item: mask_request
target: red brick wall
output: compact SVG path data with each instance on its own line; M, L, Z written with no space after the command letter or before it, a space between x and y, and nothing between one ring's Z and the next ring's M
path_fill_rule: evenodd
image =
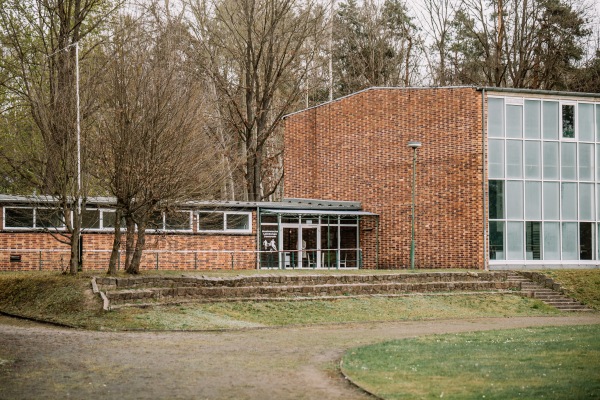
M194 233L186 234L146 234L146 250L143 256L141 269L155 269L158 260L159 269L184 270L232 269L232 263L235 269L256 269L256 213L254 211L252 217L253 234L227 234L211 235ZM50 233L34 232L0 231L0 271L40 270L57 270L68 268L70 250L68 246L60 243ZM113 235L108 233L83 233L83 270L107 270L112 247ZM10 262L10 254L21 255L21 262ZM124 253L122 253L121 268L124 264ZM124 248L124 236L121 248Z
M379 268L400 268L409 266L412 162L412 149L406 146L409 140L419 140L423 145L418 151L416 211L416 266L420 268L483 268L482 132L481 93L472 88L398 89L370 89L342 99L289 116L285 124L285 171L284 192L286 197L361 201L364 210L380 214L379 231ZM370 253L375 248L373 235L366 235L362 244ZM365 249L365 259L370 257Z

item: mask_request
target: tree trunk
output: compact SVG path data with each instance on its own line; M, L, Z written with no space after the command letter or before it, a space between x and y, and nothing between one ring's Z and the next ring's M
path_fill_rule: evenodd
M121 209L117 207L115 215L115 226L113 244L109 264L108 275L116 275L120 254L121 236L121 229L120 225L121 215Z
M132 261L127 272L131 274L139 274L139 270L140 266L142 253L144 249L145 245L145 237L146 221L144 220L138 225L137 242L136 240L135 250L133 256Z
M127 271L129 271L132 261L134 249L135 235L135 222L129 214L126 218L126 244L125 269Z

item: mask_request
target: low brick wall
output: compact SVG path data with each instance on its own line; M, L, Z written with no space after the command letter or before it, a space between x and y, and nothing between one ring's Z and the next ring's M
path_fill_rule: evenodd
M210 277L188 277L184 276L178 277L129 277L125 278L105 277L97 277L96 281L101 290L132 289L155 287L169 288L174 287L231 287L288 285L311 285L367 283L369 284L391 282L397 283L440 282L476 282L483 281L502 282L506 281L508 276L507 272L500 272L458 273L444 272L422 273L417 274L413 273L361 275L360 274L338 275L265 275L218 278Z
M226 278L200 277L139 277L121 278L103 277L93 278L98 288L105 293L111 304L141 304L150 302L209 301L252 299L319 297L375 295L395 295L407 293L414 293L492 291L518 289L518 284L507 280L507 273L503 272L476 273L434 273L412 274L358 275L276 275L245 276Z

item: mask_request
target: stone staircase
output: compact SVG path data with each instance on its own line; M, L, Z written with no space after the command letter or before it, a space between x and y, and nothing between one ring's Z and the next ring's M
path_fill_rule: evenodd
M521 293L525 296L535 298L562 311L570 312L577 311L593 311L589 307L565 295L561 285L555 282L551 279L540 273L534 272L520 272L510 271L508 277L508 281L515 285L520 286Z
M272 274L216 278L196 275L127 277L122 278L108 277L95 277L92 281L92 288L104 299L104 309L108 310L125 306L137 306L174 303L255 300L325 299L353 297L371 295L396 296L414 293L437 293L454 292L467 293L516 291L520 283L508 279L508 271L496 271L494 272L450 272L416 273L362 274L298 274L290 275Z

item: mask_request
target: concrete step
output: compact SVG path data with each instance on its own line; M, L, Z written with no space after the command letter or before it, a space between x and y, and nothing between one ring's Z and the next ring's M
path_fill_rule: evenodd
M542 275L540 276L535 276L536 282L526 277L509 271L508 278L510 282L518 282L524 295L535 298L562 311L568 312L573 311L593 311L585 305L569 297L564 295L561 291L553 290L558 287L560 289L560 285L555 283L553 280ZM544 285L546 285L553 287L551 288Z

